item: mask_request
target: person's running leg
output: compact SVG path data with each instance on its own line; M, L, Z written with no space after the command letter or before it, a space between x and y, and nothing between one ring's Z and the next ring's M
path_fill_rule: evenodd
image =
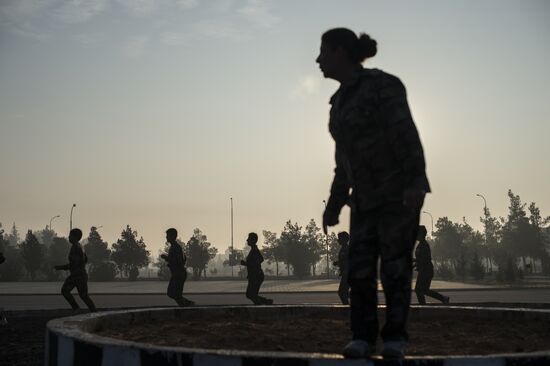
M262 280L259 274L249 274L248 279L248 284L246 292L246 297L252 301L255 305L260 305L262 304L262 300L260 299L258 295L260 286L261 286Z
M350 291L350 289L348 281L348 274L346 270L346 273L343 273L340 279L340 281L338 291L338 295L343 305L349 305Z
M76 282L76 286L79 296L87 306L90 311L91 312L95 312L96 308L94 303L88 294L88 286L87 284L88 280L87 276L83 276L78 278Z
M75 278L71 275L69 275L65 280L62 286L61 292L63 296L70 305L73 310L77 310L80 308L71 293L72 289L76 288L76 283Z
M429 288L429 284L430 280L426 275L422 269L418 273L414 290L418 300L419 305L425 305L426 303L425 296L426 292Z

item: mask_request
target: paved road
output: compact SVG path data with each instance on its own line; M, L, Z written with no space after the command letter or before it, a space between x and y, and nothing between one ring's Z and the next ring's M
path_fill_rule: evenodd
M500 302L507 303L550 303L550 289L538 289L504 290L465 290L445 291L444 294L450 296L453 303L460 303ZM161 294L120 294L100 295L91 296L99 308L174 306L174 302ZM60 309L68 307L61 295L46 294L42 295L0 295L0 308L7 310L21 310ZM273 298L276 304L335 304L339 301L336 293L324 292L311 292L297 293L272 293L267 296ZM200 305L234 305L251 304L242 294L228 293L224 294L203 294L195 293L187 297ZM383 294L379 294L380 304L384 303ZM412 303L417 303L415 298Z
M91 294L166 294L167 281L115 281L113 282L89 282L89 290ZM261 292L337 292L339 281L335 279L324 280L316 279L314 280L268 280L262 283ZM207 280L209 281L186 281L184 292L189 293L244 293L247 285L247 280L221 281ZM0 295L15 294L59 294L63 282L0 282ZM431 288L436 290L443 289L451 290L458 289L485 289L494 288L492 286L435 280L432 283Z

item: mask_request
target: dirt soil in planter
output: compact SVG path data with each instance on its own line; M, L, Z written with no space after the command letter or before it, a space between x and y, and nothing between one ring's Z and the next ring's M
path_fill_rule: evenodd
M98 331L97 334L108 337L165 346L175 346L211 349L235 349L242 350L339 353L350 339L349 322L318 317L303 319L259 321L251 321L214 317L208 320L177 320L153 324L133 325ZM490 320L480 319L472 315L458 315L452 318L442 317L432 317L427 321L412 319L409 324L410 344L408 355L483 355L499 353L511 353L550 350L550 321L531 320L525 323L513 322L509 320ZM382 347L378 343L377 350ZM383 324L382 317L379 324Z

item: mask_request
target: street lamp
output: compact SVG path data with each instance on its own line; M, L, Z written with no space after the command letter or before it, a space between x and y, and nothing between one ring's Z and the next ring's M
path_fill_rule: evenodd
M485 220L484 218L485 234L485 243L487 246L487 202L484 196L480 194L476 194L476 196L480 197L483 199L484 203L484 212Z
M476 196L480 197L483 199L484 203L484 219L485 239L485 246L487 250L488 239L487 230L488 213L487 210L487 202L484 196L478 193ZM487 257L487 270L489 273L489 260Z
M433 217L431 213L427 211L421 211L424 213L430 216L431 220L431 235L433 238L433 230L434 226L433 221Z
M230 200L231 206L231 249L230 260L231 264L232 278L234 275L234 263L231 261L234 261L235 257L233 242L233 199L231 196Z
M70 230L72 230L72 216L74 207L76 207L76 205L74 202L71 208L70 215Z
M326 253L327 271L327 279L330 279L329 259L329 244L328 235L328 231L327 229L326 238ZM324 205L326 211L327 205L326 200L323 200Z
M53 216L50 220L49 230L52 231L53 231L52 226L52 222L55 218L59 218L61 216L59 215L55 215L57 216Z
M487 204L486 200L484 196L478 193L477 195L476 193L476 196L481 197L483 199L484 203L484 207L485 209L487 208Z

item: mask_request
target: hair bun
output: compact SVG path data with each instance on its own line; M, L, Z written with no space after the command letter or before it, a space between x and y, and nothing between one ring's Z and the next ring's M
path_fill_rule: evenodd
M377 52L377 44L376 40L372 39L369 35L365 33L361 33L358 39L360 57L361 59L368 58L375 56Z

